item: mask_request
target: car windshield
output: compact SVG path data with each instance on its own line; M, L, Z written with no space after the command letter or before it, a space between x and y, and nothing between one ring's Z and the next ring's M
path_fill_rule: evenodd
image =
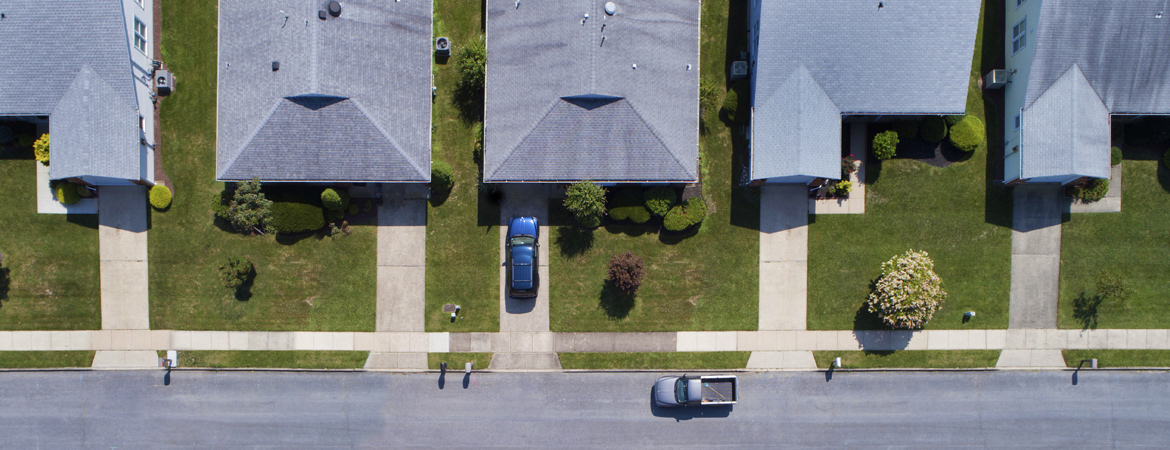
M688 397L687 392L687 384L685 378L679 378L676 382L676 388L675 386L676 394L676 399L677 403L681 404L686 403Z
M535 243L535 239L530 236L516 236L511 239L511 245L516 246L523 246L532 245Z

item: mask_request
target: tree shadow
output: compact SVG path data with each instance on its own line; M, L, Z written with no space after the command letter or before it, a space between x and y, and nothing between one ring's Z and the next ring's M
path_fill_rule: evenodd
M1073 301L1074 311L1074 319L1078 321L1082 326L1082 330L1092 329L1096 329L1098 324L1099 308L1103 300L1102 296L1096 295L1089 295L1082 291Z
M1158 161L1157 166L1157 178L1160 186L1165 190L1170 192L1170 169L1167 169L1164 163Z
M603 226L606 232L613 234L624 234L628 236L635 237L641 236L654 230L650 224L653 220L643 224L632 224L627 222L607 221Z
M599 305L601 308L610 319L619 320L626 318L633 307L635 303L635 295L630 295L620 289L614 284L612 280L606 279L599 295Z
M502 190L492 188L490 191L480 190L477 196L477 226L486 227L485 232L491 232L494 226L500 225L500 203L503 199L503 195ZM499 193L493 195L493 191Z
M702 224L698 224L681 231L676 232L668 231L664 228L658 234L660 243L661 242L668 245L675 245L687 239L696 235Z
M0 267L0 307L2 307L4 302L9 299L8 295L10 284L10 269L7 267Z
M863 302L855 313L853 325L853 330L857 331L864 330L868 331L873 330L891 330L891 328L882 320L878 314L869 311L868 304Z
M450 197L451 191L442 192L431 190L429 201L433 207L437 207L443 205L447 200Z
M594 230L588 230L573 226L561 226L556 228L553 234L553 241L559 250L562 256L571 257L582 255L587 251L592 248L594 241Z
M470 85L461 81L457 84L452 97L452 104L460 114L460 117L465 124L469 124L483 120L484 108L484 88Z
M253 295L251 290L253 286L256 275L256 271L254 267L253 269L248 275L240 286L235 289L233 297L238 301L247 301L251 299Z

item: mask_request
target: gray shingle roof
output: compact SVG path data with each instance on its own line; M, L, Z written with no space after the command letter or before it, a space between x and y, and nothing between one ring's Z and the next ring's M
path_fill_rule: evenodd
M698 133L699 2L695 0L652 1L648 0L618 0L616 15L606 16L603 0L534 1L488 0L485 147L485 179L489 181L692 181L697 179ZM592 108L581 97L592 95L618 98Z
M756 111L753 121L753 159L766 162L754 166L752 177L757 179L791 175L839 177L839 170L829 170L830 162L837 163L840 152L840 117L829 118L824 102L803 97L809 94L776 94L782 90L794 88L808 89L809 83L789 83L793 73L803 67L841 113L858 115L897 114L953 114L965 111L972 56L980 11L979 0L884 0L879 10L878 3L853 0L764 0L761 5L754 92ZM796 112L804 113L802 103L792 103L801 98L812 102L821 120L838 122L831 125L804 118L791 125ZM799 132L799 139L781 134ZM783 145L799 145L793 149Z
M1033 40L1035 46L1029 76L1025 105L1031 105L1076 63L1085 77L1109 111L1116 114L1170 114L1170 5L1164 0L1044 0ZM1158 12L1164 13L1162 18L1155 17Z
M140 153L137 108L126 27L121 0L8 0L0 6L5 16L0 25L0 62L0 115L18 116L49 115L52 140L50 177L97 176L132 179L140 178Z
M751 160L752 179L794 176L809 176L831 178L839 178L841 170L839 161L841 125L840 111L803 65L783 82L777 90L757 103L756 117L759 121L768 120L768 126L753 127L752 145L766 150L757 152Z
M1110 131L1109 112L1080 69L1078 65L1073 65L1055 82L1051 84L1047 92L1024 110L1023 144L1025 149L1021 154L1023 175L1028 178L1075 175L1108 178L1110 169Z
M430 0L389 1L377 0L343 0L341 16L319 20L318 12L326 2L299 0L220 0L217 141L217 178L224 180L251 179L291 181L429 181L431 104L432 4ZM343 99L315 109L308 95ZM272 61L280 61L279 70L272 70Z

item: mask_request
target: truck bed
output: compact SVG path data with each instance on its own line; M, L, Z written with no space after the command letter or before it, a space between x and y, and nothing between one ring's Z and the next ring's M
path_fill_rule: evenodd
M736 402L736 381L735 377L730 377L708 378L704 377L702 380L702 403L732 403Z

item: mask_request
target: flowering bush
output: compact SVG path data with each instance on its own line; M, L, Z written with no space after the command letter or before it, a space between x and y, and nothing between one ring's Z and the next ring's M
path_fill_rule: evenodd
M839 181L829 187L828 194L829 196L839 198L848 198L851 192L853 187L851 182L847 180Z
M942 289L941 280L933 270L933 262L927 253L911 250L882 264L882 273L873 292L868 296L868 308L870 312L878 314L886 324L894 328L921 328L933 315L945 299L946 294Z
M848 179L849 175L857 171L856 162L857 161L852 153L847 157L842 158L842 179Z

